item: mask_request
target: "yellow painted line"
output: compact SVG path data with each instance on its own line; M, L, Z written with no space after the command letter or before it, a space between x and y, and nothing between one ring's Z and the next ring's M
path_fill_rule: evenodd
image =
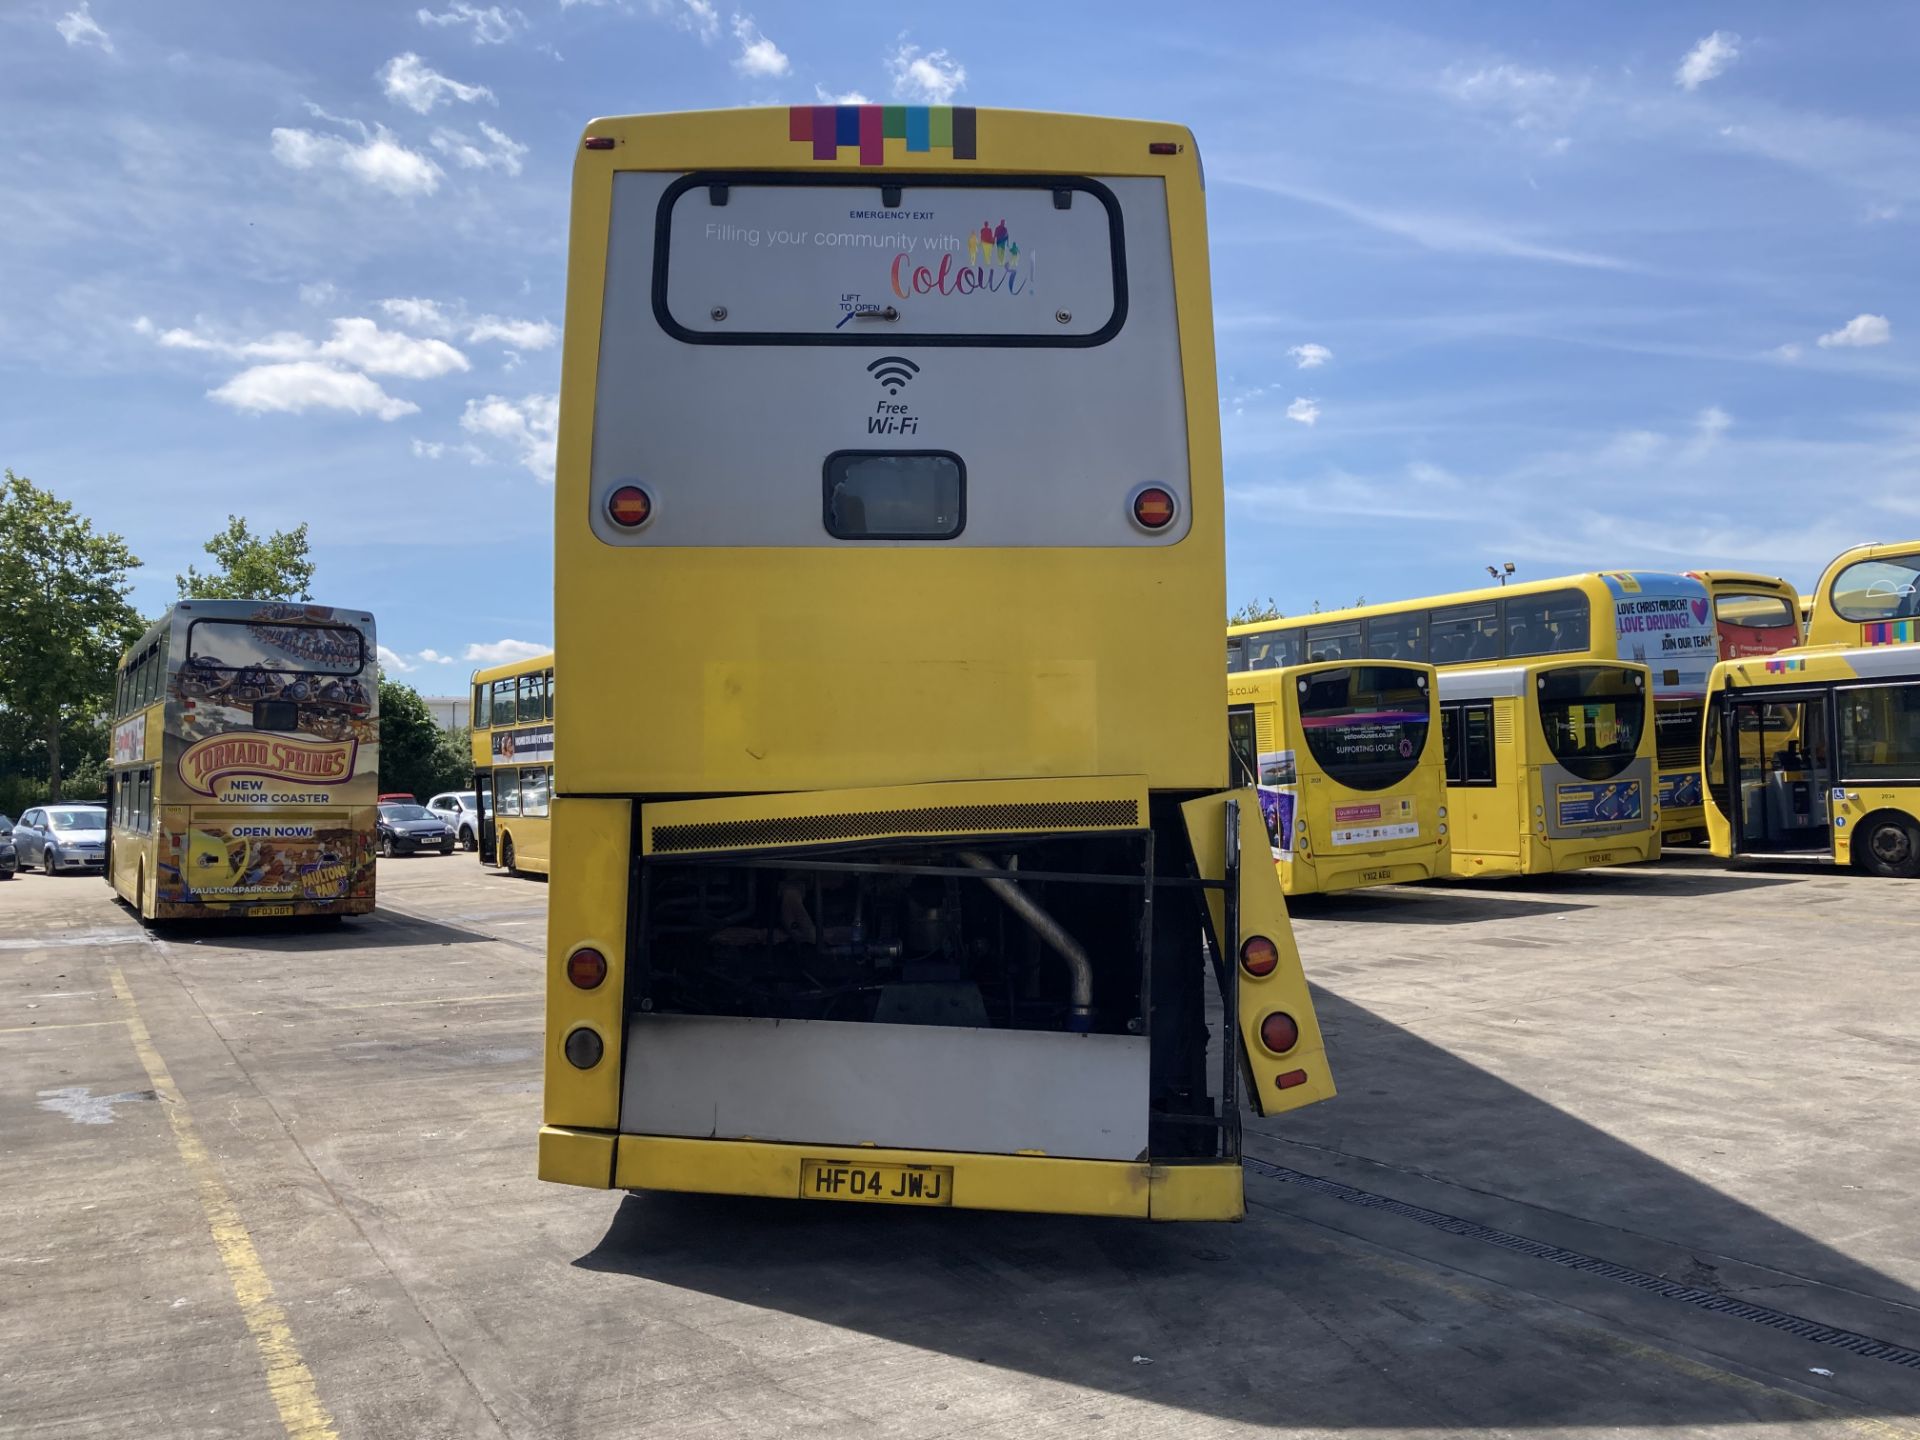
M119 1025L127 1023L123 1017L118 1019L88 1022L67 1022L52 1024L20 1026L0 1028L0 1034L23 1033L81 1028L92 1028L104 1026Z
M235 1296L264 1366L268 1387L289 1440L339 1440L334 1421L318 1394L315 1379L297 1349L286 1313L274 1298L273 1289L248 1230L193 1122L187 1105L158 1052L118 965L107 965L114 993L127 1007L126 1021L132 1043L169 1117L179 1153L196 1186L211 1236L226 1268Z
M537 990L465 996L444 997L436 999L401 999L324 1007L329 1011L356 1011L377 1008L405 1007L474 1003L512 999L537 998L544 996L544 991Z

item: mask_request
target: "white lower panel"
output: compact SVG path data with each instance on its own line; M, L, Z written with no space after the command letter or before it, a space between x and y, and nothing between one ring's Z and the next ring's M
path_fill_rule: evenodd
M937 1026L646 1014L629 1021L620 1128L629 1133L1003 1153L1028 1150L1064 1157L1134 1161L1147 1151L1150 1042L1144 1037L1031 1032Z

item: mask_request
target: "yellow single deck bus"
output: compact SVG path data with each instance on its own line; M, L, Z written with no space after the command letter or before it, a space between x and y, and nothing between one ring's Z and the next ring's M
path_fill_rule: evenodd
M1253 791L1231 792L1216 640L1224 599L1223 496L1202 183L1192 136L1178 125L943 107L852 105L595 120L576 159L556 482L556 649L573 677L556 751L542 1176L578 1185L1178 1219L1240 1216L1239 1096L1269 1115L1331 1096L1332 1082ZM1226 1018L1209 1031L1207 985Z
M118 669L111 757L107 878L114 891L147 919L365 914L374 909L379 737L374 618L363 612L302 603L196 600L175 603L124 656Z
M1433 667L1415 664L1332 662L1229 676L1228 725L1238 783L1257 786L1271 851L1288 896L1432 879L1451 873L1437 686Z
M1797 589L1781 577L1730 571L1692 571L1687 573L1707 586L1712 603L1719 659L1723 660L1769 654L1801 644L1803 634Z
M1667 843L1681 843L1704 834L1699 744L1706 680L1720 646L1706 584L1691 575L1611 570L1229 627L1227 646L1230 673L1329 659L1405 659L1430 663L1442 670L1552 657L1642 663L1651 671L1659 778L1658 802Z
M496 863L510 873L549 874L551 846L550 795L554 748L554 655L550 653L476 671L472 678L472 753L475 789L480 816L477 850L481 863Z
M1661 842L1655 746L1649 721L1650 674L1639 664L1538 661L1519 665L1442 671L1439 680L1453 874L1462 877L1547 873L1659 859Z
M1827 566L1815 590L1805 637L1808 646L1868 647L1920 643L1920 540L1857 545L1841 553Z
M1920 649L1902 647L1820 647L1719 664L1711 679L1703 764L1708 780L1708 821L1713 854L1727 858L1825 860L1884 876L1920 877ZM1730 778L1726 759L1737 755Z

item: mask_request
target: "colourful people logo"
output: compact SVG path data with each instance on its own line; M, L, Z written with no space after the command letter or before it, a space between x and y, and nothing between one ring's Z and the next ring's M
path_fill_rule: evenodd
M948 241L928 245L928 251L939 251L947 243L954 247L941 253L937 265L915 265L909 252L896 253L889 274L894 294L899 297L934 294L942 296L985 294L1020 295L1032 293L1035 275L1032 254L1023 254L1019 243L1013 239L1004 218L998 221L983 220L977 231L969 230L965 238L966 265L959 266L959 243Z
M1019 245L1011 239L1005 220L1001 219L996 225L983 220L977 234L970 232L966 241L970 265L996 265L1006 268L1016 267L1019 262Z

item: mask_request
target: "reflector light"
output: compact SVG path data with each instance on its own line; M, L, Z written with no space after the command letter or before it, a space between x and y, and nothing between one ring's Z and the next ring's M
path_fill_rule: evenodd
M1146 531L1155 532L1162 530L1172 523L1177 513L1177 499L1171 491L1156 485L1147 485L1134 492L1131 502L1131 513L1134 523Z
M591 948L583 948L574 952L568 957L566 967L569 981L578 988L589 990L595 989L605 980L607 973L607 962L601 953Z
M1150 154L1159 155L1174 155L1179 153L1179 145L1174 142L1150 142L1149 147Z
M1306 1083L1308 1076L1303 1068L1277 1075L1275 1079L1276 1088L1282 1090Z
M616 142L613 137L601 136L589 136L584 139L584 148L591 150L608 150L614 148Z
M608 514L613 521L624 528L635 529L645 525L651 519L652 509L651 497L645 489L637 485L624 485L613 491L607 502Z
M1240 953L1241 964L1248 974L1258 978L1270 974L1277 966L1279 958L1277 948L1271 940L1266 937L1257 935L1249 938L1243 943Z
M1268 1015L1262 1020L1259 1033L1262 1044L1275 1054L1285 1054L1297 1045L1299 1038L1299 1028L1293 1017L1285 1012L1275 1012Z
M604 1052L604 1045L598 1033L584 1025L567 1034L563 1047L567 1060L577 1068L584 1070L594 1068L600 1061Z

